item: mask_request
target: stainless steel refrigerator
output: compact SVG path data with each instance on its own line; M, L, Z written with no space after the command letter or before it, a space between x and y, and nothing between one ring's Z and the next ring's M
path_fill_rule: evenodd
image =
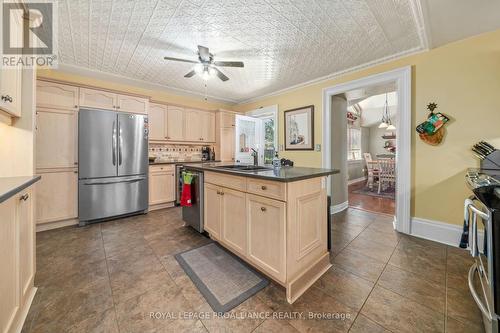
M79 206L78 206L80 225L111 218L145 212L148 207L148 119L146 115L138 114L130 114L104 110L92 109L80 109L78 121L79 171Z

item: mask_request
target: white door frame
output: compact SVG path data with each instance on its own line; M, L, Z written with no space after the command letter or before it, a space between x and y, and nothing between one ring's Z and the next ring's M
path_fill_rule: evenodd
M401 68L340 84L323 89L323 132L322 167L331 169L331 100L332 96L344 93L351 90L358 89L371 85L384 84L392 82L396 82L398 98L398 104L396 136L397 151L396 156L397 173L396 177L396 211L394 223L395 228L400 232L410 234L411 230L410 204L411 198L411 114L411 66Z

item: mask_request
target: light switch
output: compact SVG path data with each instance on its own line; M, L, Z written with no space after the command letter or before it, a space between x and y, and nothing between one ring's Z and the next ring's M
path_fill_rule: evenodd
M315 151L320 152L321 150L321 144L315 144Z

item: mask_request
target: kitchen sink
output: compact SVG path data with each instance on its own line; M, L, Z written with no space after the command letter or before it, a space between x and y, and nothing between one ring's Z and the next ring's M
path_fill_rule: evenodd
M253 171L268 170L272 170L266 167L249 165L222 165L224 166L219 166L214 168L228 169L238 171Z

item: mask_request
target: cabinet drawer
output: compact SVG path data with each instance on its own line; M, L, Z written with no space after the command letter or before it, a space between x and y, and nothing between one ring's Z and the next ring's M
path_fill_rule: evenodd
M166 164L167 165L150 165L149 167L149 171L150 173L161 172L172 172L174 171L174 167L175 166Z
M242 177L213 172L205 172L205 182L238 190L242 191L246 191L246 183L247 181L245 177Z
M286 200L286 184L284 183L273 181L269 181L249 178L247 181L247 192L259 195L284 201Z

